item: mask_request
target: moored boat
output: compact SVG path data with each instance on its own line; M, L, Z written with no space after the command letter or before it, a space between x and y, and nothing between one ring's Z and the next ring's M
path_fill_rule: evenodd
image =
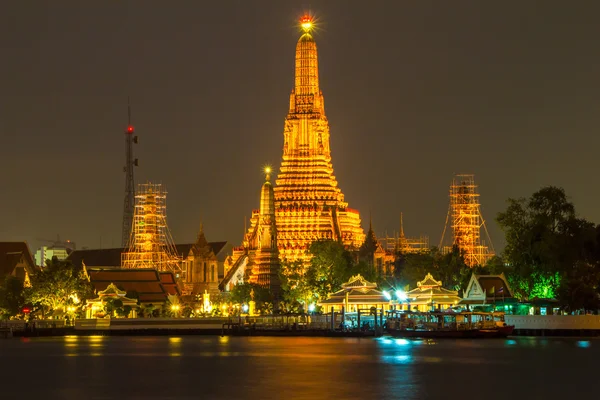
M490 312L413 312L391 311L388 315L385 330L390 336L409 338L502 338L512 334L514 327L506 324L504 320L504 313Z

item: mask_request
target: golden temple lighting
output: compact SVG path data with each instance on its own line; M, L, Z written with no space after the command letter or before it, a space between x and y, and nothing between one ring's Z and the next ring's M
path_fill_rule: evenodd
M295 85L290 97L288 114L284 126L284 140L282 162L274 189L277 236L280 257L291 261L299 259L308 259L307 249L313 241L323 239L340 240L347 248L357 248L363 243L365 236L358 211L349 208L334 174L331 157L329 124L325 114L324 99L319 83L317 44L309 31L314 29L314 18L307 14L299 20L305 33L297 41L295 59Z

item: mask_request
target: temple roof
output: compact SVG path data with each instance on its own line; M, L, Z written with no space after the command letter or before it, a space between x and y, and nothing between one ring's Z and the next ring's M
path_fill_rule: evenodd
M36 268L29 248L26 242L0 242L0 279L2 280L7 276L12 274L15 268L20 262L23 259L27 273L30 274L34 273Z
M160 272L154 269L110 269L88 269L87 272L94 289L98 292L105 290L112 284L128 292L136 292L139 296L140 302L162 302L166 301L168 295L180 295L180 291L171 272Z
M443 286L441 281L436 281L431 274L432 273L428 273L422 281L418 282L417 281L417 286L422 288L424 289L426 288L439 287Z
M345 283L341 285L343 289L360 288L377 288L377 284L367 281L363 276L359 274L354 276L353 276Z
M119 296L125 296L127 292L123 290L120 290L114 283L110 283L106 289L98 292L98 295L111 295L113 294Z
M476 275L476 279L477 279L481 287L486 293L486 297L496 297L500 298L505 297L512 297L512 292L511 294L510 288L503 275Z

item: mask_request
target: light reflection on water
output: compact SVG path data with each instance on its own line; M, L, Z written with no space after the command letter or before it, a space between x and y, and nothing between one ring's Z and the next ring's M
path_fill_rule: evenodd
M569 395L565 388L576 387L579 396L584 397L593 385L585 384L594 380L595 370L584 367L600 357L600 347L596 339L583 340L536 338L513 338L505 340L418 340L394 338L364 339L189 336L179 337L138 337L70 336L61 338L35 338L28 340L0 340L0 353L4 362L13 367L4 372L4 378L15 385L6 385L2 396L45 399L116 398L182 399L187 398L230 399L317 399L326 398L349 399L393 398L412 399L435 398L464 398L464 392L448 390L448 386L438 382L467 382L472 393L486 393L486 399L506 399L505 391L489 391L489 380L510 382L516 376L527 376L527 385L520 385L517 398L554 398ZM36 376L36 385L28 385L27 376Z

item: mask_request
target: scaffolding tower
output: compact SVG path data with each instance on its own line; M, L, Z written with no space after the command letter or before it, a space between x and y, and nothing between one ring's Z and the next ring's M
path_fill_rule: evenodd
M166 221L166 198L167 192L163 189L161 184L145 183L147 184L138 184L138 189L135 196L135 204L133 224L128 251L121 254L121 268L151 268L161 271L173 272L177 279L181 273L181 258L177 256L177 252Z
M470 174L457 174L453 179L450 189L450 202L446 222L440 243L440 248L445 253L451 252L453 246L457 246L460 251L464 254L465 262L469 267L484 265L495 254L493 248L492 243L480 210L479 195L474 179L474 175ZM451 245L445 240L447 227L450 225L452 229L452 240ZM483 227L487 241L481 240L481 228Z

